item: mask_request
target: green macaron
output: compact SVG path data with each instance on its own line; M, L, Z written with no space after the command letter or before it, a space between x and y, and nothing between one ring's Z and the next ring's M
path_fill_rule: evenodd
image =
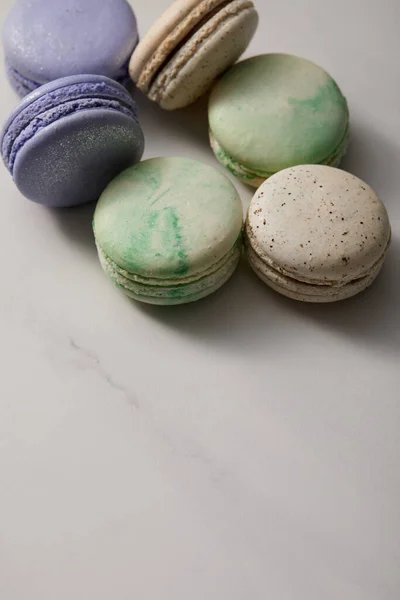
M224 75L214 88L209 101L209 121L211 145L218 160L237 177L254 187L258 187L269 177L280 170L302 164L316 164L338 166L347 149L349 133L349 113L347 103L338 86L328 73L310 61L287 54L267 54L248 59L237 64Z
M213 168L195 160L183 158L153 158L126 170L111 183L100 198L94 217L94 233L100 261L104 270L118 288L133 299L152 304L167 305L181 304L196 301L216 291L232 276L240 260L242 244L243 212L241 201L235 188L225 176Z

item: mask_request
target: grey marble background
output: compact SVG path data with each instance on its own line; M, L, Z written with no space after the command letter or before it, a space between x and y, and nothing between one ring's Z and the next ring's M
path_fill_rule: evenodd
M353 139L344 167L373 185L387 205L394 229L393 248L381 278L371 290L356 299L332 306L303 306L277 296L260 283L244 264L222 292L196 305L170 309L157 309L133 304L116 292L104 277L97 260L91 232L92 207L55 213L22 199L3 166L0 170L1 188L0 246L2 268L0 302L0 599L8 600L361 600L398 600L400 596L400 275L400 5L398 0L279 0L257 0L262 23L248 54L285 50L313 60L331 72L346 93L352 113ZM169 154L193 156L217 166L207 144L206 103L169 116L140 98L142 121L147 139L146 157ZM136 0L135 5L142 35L168 0ZM3 121L16 102L1 70L0 114ZM11 0L0 1L0 21L11 7ZM246 204L252 192L238 184Z

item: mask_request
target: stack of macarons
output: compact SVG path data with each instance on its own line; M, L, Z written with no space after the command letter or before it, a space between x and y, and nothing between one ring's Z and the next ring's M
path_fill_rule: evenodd
M3 28L3 43L8 79L22 100L5 124L1 145L3 160L21 193L31 200L54 208L71 207L98 200L93 226L101 266L116 286L131 298L148 303L166 305L187 303L205 297L218 289L234 274L244 246L249 265L264 283L285 296L307 302L329 302L346 299L366 289L379 274L392 238L387 210L372 189L354 176L337 169L348 147L350 129L348 103L335 81L325 70L308 60L285 54L265 54L236 63L250 43L258 27L258 14L253 0L175 0L140 42L134 12L126 0L16 0ZM257 189L244 224L242 203L234 186L222 172L188 158L159 158L143 161L144 139L134 97L136 88L166 111L184 108L209 91L209 132L211 148L220 164L238 179Z

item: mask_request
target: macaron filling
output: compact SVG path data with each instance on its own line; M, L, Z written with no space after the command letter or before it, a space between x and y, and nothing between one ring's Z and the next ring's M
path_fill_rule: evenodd
M204 271L190 276L172 279L159 279L130 273L120 267L108 257L97 243L97 247L100 261L104 270L113 282L129 296L139 299L159 300L174 299L178 304L180 299L187 302L190 297L194 299L209 295L231 277L236 268L241 256L242 240L242 235L240 235L233 247L224 257Z
M48 92L43 95L26 102L26 106L11 118L4 133L2 143L2 151L3 159L9 171L13 174L15 163L18 153L31 138L40 130L58 121L62 118L84 110L99 109L115 111L137 120L137 114L135 106L130 96L117 86L101 82L86 82L62 87Z
M214 153L223 166L229 170L236 177L254 186L258 187L267 179L275 174L275 172L262 171L248 168L242 165L229 154L220 144L210 129L210 142ZM340 143L328 157L317 164L335 167L339 166L348 148L350 132L350 127L347 125L344 135Z

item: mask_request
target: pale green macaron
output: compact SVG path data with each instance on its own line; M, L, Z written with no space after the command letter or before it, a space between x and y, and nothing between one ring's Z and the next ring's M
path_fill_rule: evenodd
M258 187L269 177L280 170L302 164L316 164L338 166L347 149L349 133L349 114L347 102L334 80L321 68L308 60L285 54L268 54L255 57L237 64L225 74L213 89L209 104L209 121L211 145L218 160L237 177L254 187Z
M167 305L181 304L196 301L216 291L232 276L240 260L242 244L243 210L240 198L234 186L223 174L213 168L195 160L183 158L153 158L126 170L111 183L100 198L94 216L94 233L100 261L104 270L118 288L133 299L152 304Z

